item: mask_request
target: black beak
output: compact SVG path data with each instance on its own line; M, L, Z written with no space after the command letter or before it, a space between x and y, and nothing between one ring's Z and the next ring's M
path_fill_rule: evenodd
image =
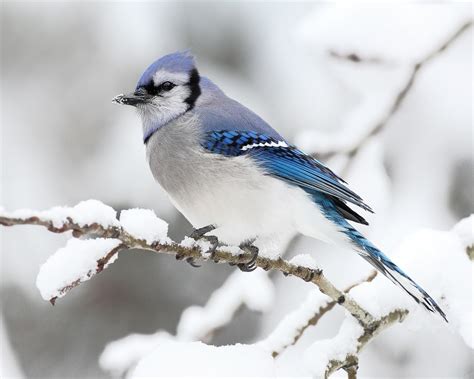
M147 103L150 98L150 96L141 94L133 93L129 93L131 94L121 94L112 99L112 102L119 104L135 106L139 104Z

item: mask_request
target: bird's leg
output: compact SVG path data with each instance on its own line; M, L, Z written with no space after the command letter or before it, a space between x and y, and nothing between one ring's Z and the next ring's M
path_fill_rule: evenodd
M249 272L254 271L257 267L255 263L258 257L259 249L251 243L254 241L250 242L245 242L243 243L239 246L243 251L252 255L250 260L248 262L242 263L237 264L237 266L241 271L245 272Z
M215 252L219 243L218 238L212 235L206 235L206 233L210 232L216 229L216 225L208 225L202 228L194 229L190 236L190 237L197 241L198 240L204 240L208 241L211 245L210 249L204 254L210 254L210 259L217 263L218 261L215 256ZM192 260L187 260L193 267L197 267Z
M306 276L302 279L307 282L308 282L312 281L315 276L323 274L321 269L309 269Z

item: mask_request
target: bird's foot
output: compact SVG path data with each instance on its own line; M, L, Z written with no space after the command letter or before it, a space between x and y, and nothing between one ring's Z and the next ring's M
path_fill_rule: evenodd
M195 263L195 259L192 257L188 257L187 259L186 257L186 262L192 266L192 267L197 268L202 266L200 265ZM178 252L175 256L176 260L183 260L184 258L184 254L180 254Z
M206 235L206 233L210 232L216 229L216 225L208 225L202 228L194 229L190 236L190 237L197 241L198 240L204 240L208 241L211 245L209 249L204 253L210 255L210 259L217 263L219 260L215 257L215 253L218 246L219 242L217 237L212 235ZM188 262L194 267L196 267L193 263Z
M251 243L244 243L239 246L245 253L249 253L251 254L251 258L248 262L242 263L237 264L237 266L241 271L245 272L249 272L253 271L257 268L256 264L255 264L258 257L259 249Z
M322 271L323 270L317 269L309 269L307 273L303 279L303 280L307 282L311 282L314 278L315 276L320 275L321 275Z

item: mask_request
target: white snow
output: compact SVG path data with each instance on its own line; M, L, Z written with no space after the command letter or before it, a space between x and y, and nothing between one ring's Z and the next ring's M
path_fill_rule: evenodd
M474 215L465 218L461 220L454 226L452 230L459 238L464 247L474 247Z
M246 305L249 309L262 312L267 311L273 302L274 296L274 290L272 282L264 271L258 270L251 273L243 273L237 270L226 280L224 284L213 293L204 307L196 306L189 307L183 311L177 327L177 337L182 340L192 341L201 339L206 337L213 331L222 327L231 321L235 313L242 304Z
M210 377L214 378L233 377L273 377L275 373L274 362L271 356L261 349L253 345L243 345L239 344L219 347L205 344L201 342L170 342L162 342L155 350L143 358L132 373L130 378L161 377Z
M139 360L152 351L162 342L172 340L174 337L165 331L159 331L151 335L139 334L131 334L119 340L111 342L106 346L99 359L99 364L102 369L109 372L113 377L120 377L129 369L135 365Z
M446 39L453 34L462 22L466 22L471 16L466 8L454 7L448 7L443 4L405 4L401 6L395 3L378 5L359 2L345 2L315 10L298 28L297 37L306 47L324 54L333 51L342 55L354 53L363 59L375 58L386 63L412 63L421 59L433 50L440 46L439 42Z
M332 360L342 360L349 354L355 354L358 346L358 338L364 333L362 326L352 317L345 318L337 335L330 339L321 340L314 343L304 352L304 363L311 372L313 376L318 378L323 377L328 363Z
M102 203L101 201L90 199L92 200L82 201L72 208L66 208L69 217L71 217L75 223L79 224L80 226L89 225L96 223L105 227L114 226L118 226L119 223L116 217L116 211L111 207Z
M128 210L123 210L120 215L120 222L124 230L133 236L139 239L145 240L148 244L152 244L153 242L168 243L171 241L168 237L168 224L163 220L157 217L153 210L145 209L130 209Z
M211 248L211 243L208 241L204 239L200 239L196 240L190 237L186 236L185 236L183 240L180 243L180 245L186 248L194 248L196 247L200 249L203 256L206 256L206 252Z
M393 253L393 258L406 273L431 295L448 316L448 325L438 316L427 312L412 300L401 290L381 275L377 276L372 283L364 283L352 290L351 295L356 301L376 317L380 317L397 308L404 308L410 311L404 324L413 329L428 328L435 330L448 327L460 335L468 346L474 347L473 328L472 324L473 318L472 307L473 301L472 292L465 289L472 288L473 274L473 262L469 260L465 247L466 240L459 237L456 231L465 237L464 231L468 229L469 218L461 221L450 231L446 232L427 229L419 231L404 240L398 249Z
M97 261L104 257L122 242L117 239L105 239L101 238L86 240L82 240L71 238L67 243L65 247L59 249L51 256L47 260L40 268L36 281L36 285L40 292L43 299L48 300L54 297L63 297L65 293L62 289L67 286L78 280L82 282L88 280L95 274L97 267ZM117 254L109 260L108 265L114 262L118 254Z
M255 271L251 273L243 273L235 270L227 279L222 286L215 291L204 306L191 306L184 310L177 326L176 337L160 331L150 335L132 335L111 343L105 349L100 359L101 367L112 373L124 374L138 359L165 340L173 340L183 342L188 342L209 339L214 331L223 327L232 320L237 310L243 305L255 311L264 312L269 310L274 301L274 291L273 284L265 271Z
M208 241L204 239L200 239L196 240L190 237L186 236L185 236L183 240L180 243L181 246L187 248L199 248L203 257L207 257L211 255L206 253L211 249L211 243Z
M314 270L318 269L318 266L314 258L309 254L299 254L290 259L289 263L299 266L303 266Z
M236 246L226 245L224 245L219 247L220 250L227 252L234 256L238 256L239 255L244 254L244 252L240 247Z
M48 210L43 211L39 211L28 209L21 209L10 212L2 210L0 214L2 216L13 218L26 219L33 217L36 217L42 220L51 222L56 227L60 227L71 218L73 222L81 226L90 225L96 223L106 228L110 226L118 226L119 222L116 218L116 213L113 208L100 202L101 201L91 199L91 200L82 201L73 207L54 207Z
M280 353L284 348L292 344L295 337L308 322L319 310L321 308L328 304L329 298L316 289L310 291L305 301L296 309L286 315L272 332L263 340L256 344L266 350L270 354L274 352Z

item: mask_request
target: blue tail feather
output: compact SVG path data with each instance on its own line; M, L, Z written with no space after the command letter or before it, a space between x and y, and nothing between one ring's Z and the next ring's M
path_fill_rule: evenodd
M445 314L432 297L406 274L382 252L377 248L358 231L344 219L331 200L318 194L312 194L314 199L321 209L326 217L336 224L349 239L358 253L362 257L395 284L399 286L419 304L423 305L429 312L438 313L446 322L448 321Z
M402 288L406 292L419 304L423 305L428 311L438 313L447 322L446 315L431 296L405 273L382 252L378 249L359 232L344 220L345 225L343 233L347 235L351 240L360 256L362 257L394 283Z

